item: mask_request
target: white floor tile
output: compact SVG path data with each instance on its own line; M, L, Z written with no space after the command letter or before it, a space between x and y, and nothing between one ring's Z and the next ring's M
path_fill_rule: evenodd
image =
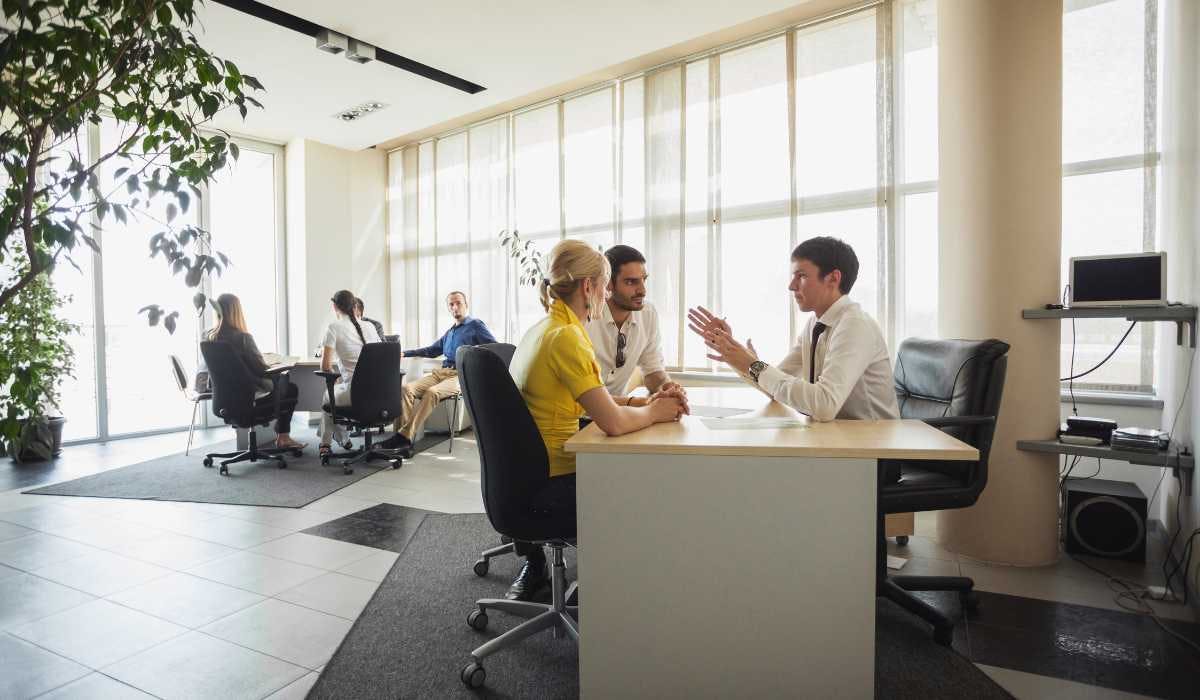
M34 530L5 521L0 521L0 542L1 542L29 535L34 534Z
M11 634L92 668L98 669L144 650L186 632L185 628L104 600L97 600L9 630Z
M397 553L386 551L380 551L363 559L341 568L337 572L367 580L377 582L382 582L394 564L398 557Z
M169 700L206 700L230 698L263 698L309 673L306 669L199 632L191 632L103 669L106 674L153 695Z
M0 580L0 630L4 630L49 616L62 611L92 601L94 597L82 592L29 574L22 573L18 575Z
M25 572L3 565L0 565L0 581L14 576L20 575Z
M351 627L350 621L331 615L277 600L270 599L220 620L201 629L205 633L310 669L315 669L326 663Z
M249 551L285 560L329 570L335 570L379 551L369 547L302 533L297 533L255 547Z
M189 628L197 628L262 601L264 597L254 593L183 573L177 573L129 589L107 598L113 602Z
M378 505L381 501L374 499L367 500L347 497L338 493L324 497L304 506L302 510L327 513L335 517L340 517Z
M48 532L57 536L104 549L108 549L128 542L149 539L157 535L165 534L165 531L141 524L108 517L96 517L84 523L66 527L49 529Z
M33 572L38 576L74 588L99 597L104 597L148 581L168 575L171 571L166 568L103 551L96 552L41 568Z
M325 573L325 570L250 552L240 552L194 567L185 572L204 578L267 596L272 596Z
M303 700L307 697L308 693L315 684L319 676L319 672L310 672L310 673L275 693L269 696L266 700Z
M300 531L336 518L325 512L307 511L297 508L269 507L254 507L239 513L229 513L226 517L256 522L292 531Z
M110 550L116 553L176 570L184 570L235 553L239 549L174 533L168 533L148 540L126 543Z
M259 523L219 516L207 520L171 525L169 529L176 533L240 549L252 547L290 534L288 530Z
M58 688L47 694L39 696L37 700L153 700L154 696L145 693L100 673L93 673L85 677Z
M1141 695L1050 677L980 664L975 665L983 671L1002 687L1019 700L1138 700L1150 697Z
M90 546L39 532L34 534L0 543L0 563L25 571L30 571L59 562L78 557L99 550Z
M352 621L356 619L374 594L379 585L375 582L335 572L331 572L276 595L277 599L338 616Z
M35 530L46 531L50 528L64 528L82 524L94 519L95 516L55 504L36 504L24 509L0 513L0 520L19 525Z
M30 698L68 683L89 673L88 668L7 634L0 633L0 698Z

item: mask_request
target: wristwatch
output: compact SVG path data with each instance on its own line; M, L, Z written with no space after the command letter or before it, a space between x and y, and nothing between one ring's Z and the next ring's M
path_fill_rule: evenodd
M767 367L766 363L760 360L756 360L749 365L748 373L755 382L758 384L760 372Z

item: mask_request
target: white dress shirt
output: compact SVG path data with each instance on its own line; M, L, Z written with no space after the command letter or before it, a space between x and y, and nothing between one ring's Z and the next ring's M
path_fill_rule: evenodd
M760 373L758 385L775 399L819 421L836 419L899 419L899 411L889 353L878 323L861 309L859 304L844 295L828 308L823 316L810 318L797 344L778 366L769 366ZM813 326L819 321L827 326L817 343L815 359L816 383L809 383L809 368Z
M665 371L662 353L657 312L648 301L640 311L632 311L619 330L613 319L609 305L604 303L600 319L587 322L586 327L594 348L596 358L601 369L601 378L610 394L616 397L625 396L630 381L636 368L641 368L643 377L659 371ZM626 335L625 364L620 368L616 367L618 332L622 332Z

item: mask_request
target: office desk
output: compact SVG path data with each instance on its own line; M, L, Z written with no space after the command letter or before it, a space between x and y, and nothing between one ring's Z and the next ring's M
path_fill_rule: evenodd
M582 697L871 697L874 685L876 459L883 457L955 460L978 459L976 450L917 420L811 422L749 387L689 390L691 404L756 408L750 415L800 417L802 428L711 430L695 416L609 439L593 424L566 442L566 450L577 453L578 561L581 600L580 679Z

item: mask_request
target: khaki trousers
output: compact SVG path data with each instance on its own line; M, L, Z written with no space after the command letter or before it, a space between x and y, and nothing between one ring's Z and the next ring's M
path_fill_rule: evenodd
M437 368L428 375L414 382L405 384L402 389L403 407L403 416L394 423L394 429L405 435L409 440L413 440L437 404L443 399L461 393L457 371L450 368Z

